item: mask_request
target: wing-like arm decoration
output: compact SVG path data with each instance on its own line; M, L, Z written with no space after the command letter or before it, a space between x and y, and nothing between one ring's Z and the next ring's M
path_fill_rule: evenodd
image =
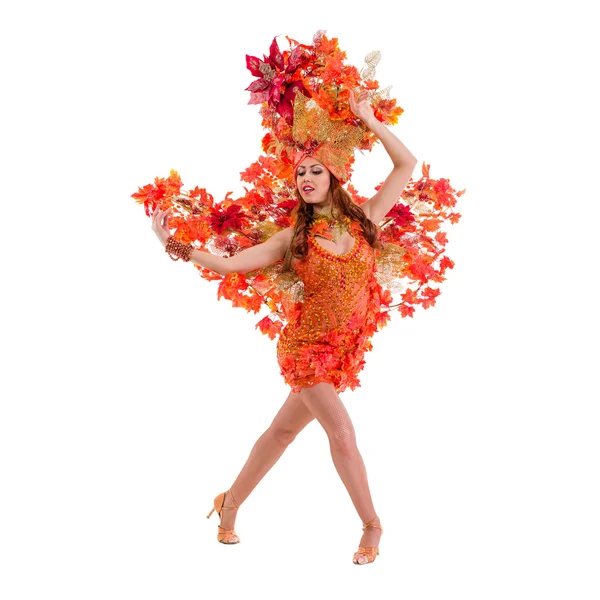
M173 207L169 222L173 237L184 243L191 243L196 249L210 252L221 256L230 257L247 248L263 242L275 233L291 225L290 213L297 201L293 196L293 187L284 179L277 178L282 173L272 172L278 165L268 157L262 156L241 174L242 181L252 184L241 198L233 199L230 192L219 204L204 188L198 187L185 191L178 173L172 169L168 178L155 178L154 183L143 186L131 196L145 208L146 215L150 216L157 206L163 209ZM227 298L235 306L244 308L249 312L258 313L265 304L271 309L272 317L264 317L256 326L273 340L286 322L282 305L284 291L277 286L283 263L283 259L273 265L245 273L231 273L225 276L194 264L203 279L219 282L217 298Z
M382 250L376 250L377 279L390 301L389 310L397 309L403 317L412 317L418 304L425 309L433 307L440 290L434 284L444 282L446 270L454 268L454 262L446 255L447 233L444 229L449 225L457 223L461 216L455 209L458 199L466 190L457 191L452 188L448 179L430 179L430 165L422 163L422 178L417 181L410 180L398 201L379 225ZM358 205L368 200L359 195L353 187L348 187Z

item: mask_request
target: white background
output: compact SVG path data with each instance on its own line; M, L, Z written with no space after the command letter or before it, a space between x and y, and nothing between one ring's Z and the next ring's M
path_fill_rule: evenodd
M124 599L234 597L468 599L599 598L600 535L597 275L598 159L597 29L585 2L244 3L156 2L54 2L7 3L0 12L2 189L2 401L0 409L0 596L5 599ZM368 51L382 51L377 77L406 111L393 130L421 161L431 165L432 178L448 177L454 189L467 189L458 207L463 219L448 230L448 254L455 262L435 307L404 320L394 311L392 322L375 336L358 389L340 395L351 415L384 532L376 562L358 570L350 561L362 534L361 522L332 463L326 436L316 420L306 428L240 509L236 526L242 542L234 547L217 543L217 515L205 520L215 495L231 486L253 445L289 394L276 363L275 344L253 327L267 312L254 315L216 298L217 283L203 280L192 266L169 260L132 192L177 168L187 189L199 184L221 200L228 191L243 193L239 175L260 154L261 120L245 89L254 78L245 67L245 54L265 54L275 34L309 44L318 28L339 39L351 63L360 67ZM387 175L392 163L381 147L356 161L354 184L366 196Z

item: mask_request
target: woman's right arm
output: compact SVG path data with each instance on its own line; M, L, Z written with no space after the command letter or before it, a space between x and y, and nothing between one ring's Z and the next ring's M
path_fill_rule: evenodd
M191 252L190 260L196 264L224 275L231 273L246 273L264 267L272 265L284 257L292 238L293 228L287 228L274 234L264 242L246 249L229 258L215 255L195 249Z
M271 265L283 258L292 240L293 228L289 227L274 234L264 242L248 248L229 258L196 249L191 252L190 261L198 265L223 275L231 273L246 273L250 271ZM172 208L163 211L156 209L152 216L152 227L163 245L165 247L170 234L168 223L168 215Z

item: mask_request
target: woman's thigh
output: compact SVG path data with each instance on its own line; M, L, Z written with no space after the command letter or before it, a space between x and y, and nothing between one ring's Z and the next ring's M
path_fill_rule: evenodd
M303 428L315 418L302 400L300 393L290 393L288 397L273 420L269 428L274 435L283 442L291 442Z
M348 412L332 384L328 383L319 383L313 386L302 389L299 394L305 405L312 415L317 419L324 429L330 441L342 447L351 447L356 444L355 431Z

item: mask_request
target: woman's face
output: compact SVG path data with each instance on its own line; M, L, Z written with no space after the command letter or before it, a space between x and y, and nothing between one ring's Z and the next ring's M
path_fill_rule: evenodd
M330 187L330 172L318 161L312 157L305 157L298 166L296 178L296 185L304 201L309 204L320 204L326 201L328 192Z

